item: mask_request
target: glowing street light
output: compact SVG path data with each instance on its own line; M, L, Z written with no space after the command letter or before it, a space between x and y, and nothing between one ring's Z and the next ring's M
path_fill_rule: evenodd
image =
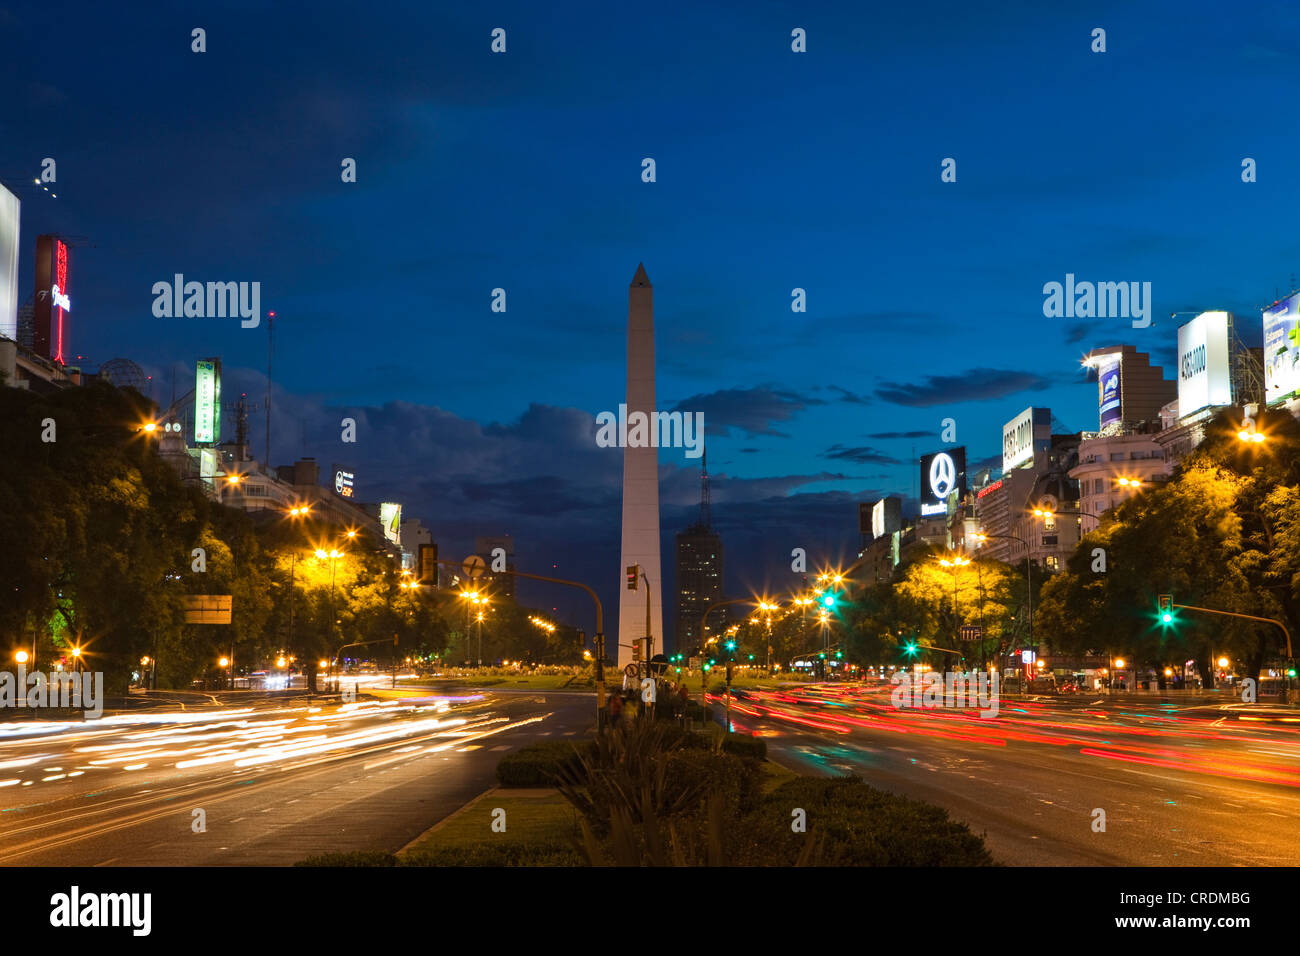
M223 668L228 667L230 662L228 658L223 656L219 660L219 666Z
M1134 478L1120 477L1116 480L1120 486L1124 487L1139 488L1142 484L1142 480Z
M1229 659L1225 656L1218 659L1217 663L1220 668L1227 668L1229 665Z
M25 664L29 659L28 653L24 650L18 650L14 656L16 662L20 664Z

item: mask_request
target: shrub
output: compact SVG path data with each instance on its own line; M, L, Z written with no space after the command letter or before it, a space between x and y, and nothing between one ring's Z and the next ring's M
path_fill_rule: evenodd
M760 807L735 826L735 861L751 865L793 865L813 842L820 850L812 862L835 866L987 866L994 862L981 838L971 833L966 825L950 820L945 809L869 787L856 777L830 779L801 777L783 784L762 799ZM808 833L791 832L792 812L796 807L806 810Z
M433 867L464 866L468 867L557 866L582 866L587 862L574 847L566 843L548 842L524 843L507 843L495 841L485 841L461 846L436 847L410 855L399 862L401 866Z
M722 747L723 752L742 757L749 757L760 761L766 758L767 750L765 740L761 737L730 733L723 738Z
M380 851L357 851L345 853L334 853L315 856L297 862L294 866L305 867L392 867L398 865L397 859L393 854Z
M504 787L553 787L563 768L576 768L579 764L580 754L591 752L593 745L591 741L584 741L580 744L563 741L545 741L530 744L504 757L497 765L496 772L498 783Z

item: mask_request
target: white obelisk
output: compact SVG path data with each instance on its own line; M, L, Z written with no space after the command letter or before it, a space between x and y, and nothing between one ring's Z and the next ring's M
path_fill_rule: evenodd
M617 659L620 669L632 662L634 639L646 637L646 600L651 599L650 627L654 653L661 653L664 647L659 505L658 448L625 446L624 463L621 561L619 571L620 602ZM639 264L630 286L627 352L627 415L640 410L647 415L653 429L655 404L653 296L652 287L643 265ZM628 590L626 583L626 567L638 564L648 580L638 578L637 590Z

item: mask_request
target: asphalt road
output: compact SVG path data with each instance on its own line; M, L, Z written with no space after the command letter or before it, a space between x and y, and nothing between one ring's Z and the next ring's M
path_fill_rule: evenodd
M937 804L984 836L998 861L1014 865L1233 866L1300 865L1300 717L1260 706L1117 702L1098 697L1003 699L997 717L981 719L976 711L898 709L892 707L887 688L851 689L845 685L824 685L786 694L750 693L735 702L733 726L765 735L770 758L800 773L831 776L851 773L880 788ZM1105 810L1105 832L1094 832L1095 810Z
M185 704L114 714L83 724L54 725L23 722L0 724L0 865L200 865L289 865L316 853L397 849L495 783L494 769L503 753L533 740L576 738L593 724L592 695L550 692L472 692L460 688L418 700L359 700L353 704L292 702L252 696L242 705Z

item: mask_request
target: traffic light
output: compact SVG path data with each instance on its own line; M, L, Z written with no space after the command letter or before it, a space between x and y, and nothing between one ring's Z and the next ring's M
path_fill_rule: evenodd
M734 651L737 645L734 640L730 640L726 643L726 647L728 651Z
M733 681L733 664L729 660L726 664L726 681L729 686Z
M826 609L834 609L837 599L833 590L826 590L821 597L821 603Z
M633 641L633 662L640 662L642 658L642 647L640 638Z
M626 568L626 586L628 590L638 590L638 577L639 565L633 565Z
M905 653L909 656L915 656L917 653L917 645L913 642L909 642L904 649Z
M1159 616L1161 623L1165 625L1172 623L1174 618L1173 611L1173 599L1171 594L1162 594L1158 596Z

